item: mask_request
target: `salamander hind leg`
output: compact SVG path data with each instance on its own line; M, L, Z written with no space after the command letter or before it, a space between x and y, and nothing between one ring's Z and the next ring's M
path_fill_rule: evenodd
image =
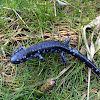
M39 57L40 60L47 61L40 55L42 54L36 53L34 56L34 58Z
M65 56L65 52L61 52L61 54L62 60L64 65L67 65Z

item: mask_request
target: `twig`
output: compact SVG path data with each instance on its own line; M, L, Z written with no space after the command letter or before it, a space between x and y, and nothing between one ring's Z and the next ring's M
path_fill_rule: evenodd
M31 31L24 21L23 21L21 16L13 9L13 10L15 13L21 20L26 26L30 31Z
M5 52L2 46L1 47L2 52L4 56L5 58L6 56Z
M56 17L56 11L55 0L53 0L54 4L54 11Z

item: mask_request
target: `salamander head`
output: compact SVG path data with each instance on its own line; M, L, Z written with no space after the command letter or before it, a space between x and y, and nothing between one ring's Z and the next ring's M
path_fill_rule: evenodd
M13 55L12 54L11 60L10 58L11 63L16 64L18 64L26 61L26 53L21 51L17 53Z

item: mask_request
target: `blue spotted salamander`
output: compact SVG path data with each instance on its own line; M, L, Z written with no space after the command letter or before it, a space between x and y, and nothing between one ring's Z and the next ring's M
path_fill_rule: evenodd
M16 64L17 64L27 61L29 59L35 58L36 57L40 57L38 58L44 61L46 60L41 56L41 54L50 53L60 53L61 51L61 56L64 64L66 65L66 63L65 54L68 53L72 55L77 58L89 67L100 77L100 71L93 63L80 53L76 50L69 46L68 46L70 39L69 37L64 44L60 42L56 41L48 41L42 42L30 47L30 48L27 49L23 47L18 48L20 49L15 50L15 53L13 53L11 59L10 58L11 63Z

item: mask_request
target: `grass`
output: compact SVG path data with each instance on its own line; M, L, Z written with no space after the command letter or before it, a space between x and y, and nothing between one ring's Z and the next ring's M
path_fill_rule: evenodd
M74 0L76 1L71 0L67 0L68 3L71 3L72 6L67 6L65 10L58 10L57 8L56 15L58 16L55 16L54 11L54 3L47 0L45 3L45 0L1 0L0 5L0 48L1 46L0 53L0 61L1 59L0 66L0 100L37 100L35 99L42 100L71 100L69 99L78 100L86 100L87 96L87 85L88 80L87 75L88 71L87 70L88 68L84 66L84 64L70 55L66 55L67 62L69 69L64 72L60 77L57 77L59 74L65 67L62 63L61 59L60 54L47 54L42 56L48 61L44 62L43 62L37 59L28 60L27 62L17 65L11 64L9 60L11 56L14 51L13 50L17 49L21 46L25 46L27 48L33 45L43 41L52 40L58 40L63 42L63 39L67 39L68 35L71 39L70 45L79 51L84 45L84 43L81 36L82 35L81 28L83 26L87 24L92 21L95 17L99 15L99 13L98 9L100 9L96 0L89 0L91 1L85 0ZM100 80L98 76L94 73L92 71L91 75L90 90L90 100L99 100L100 96ZM46 88L49 86L45 85L48 79L52 79L50 78L55 78L54 80L56 84L54 86L50 91L50 89L44 90L45 92L40 93L40 91L43 86L43 83ZM94 62L96 66L100 69L100 50L95 54L94 58ZM42 95L39 99L36 95ZM81 10L81 12L78 11ZM91 34L91 32L88 33Z

